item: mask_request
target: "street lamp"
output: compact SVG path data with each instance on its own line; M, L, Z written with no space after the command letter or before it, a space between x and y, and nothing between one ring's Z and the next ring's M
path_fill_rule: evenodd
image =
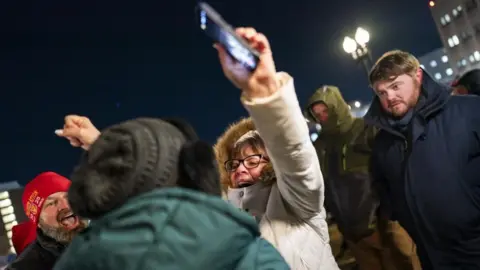
M362 103L361 102L357 100L358 101L354 101L350 102L347 104L350 110L354 110L359 109L362 107Z
M363 117L370 107L369 104L364 104L361 102L357 100L355 100L347 103L351 113L354 117Z
M352 56L355 61L362 62L367 73L368 74L370 70L371 63L371 59L370 52L367 45L370 40L370 35L368 31L361 27L358 27L354 36L354 39L348 36L344 37L343 46L344 51Z

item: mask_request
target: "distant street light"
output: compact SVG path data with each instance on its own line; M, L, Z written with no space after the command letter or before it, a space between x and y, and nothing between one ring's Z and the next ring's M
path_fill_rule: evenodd
M363 28L358 27L355 34L354 39L348 36L344 37L343 46L344 51L352 56L355 61L362 62L362 63L368 75L369 74L372 60L369 49L368 49L367 45L370 40L370 35L368 31Z
M369 104L363 104L359 101L358 100L354 101L351 101L347 103L351 113L354 117L363 117L370 107Z

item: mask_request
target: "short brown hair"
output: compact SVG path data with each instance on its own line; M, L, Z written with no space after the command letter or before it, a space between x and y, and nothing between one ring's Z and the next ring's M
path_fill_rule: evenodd
M387 52L380 57L372 68L369 74L369 82L371 87L377 82L387 80L393 80L401 75L408 74L413 75L417 71L420 66L420 64L417 58L411 54L407 52L399 50L394 50Z
M264 142L256 131L249 131L248 134L244 134L248 136L243 136L235 143L230 156L230 159L238 158L244 156L243 152L246 146L250 146L252 149L252 151L256 153L265 155L266 154L266 150Z

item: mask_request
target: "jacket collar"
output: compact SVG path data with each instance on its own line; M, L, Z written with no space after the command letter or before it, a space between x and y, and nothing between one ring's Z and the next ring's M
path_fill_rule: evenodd
M272 188L272 184L267 184L259 180L258 182L250 186L242 188L228 188L227 196L229 203L241 209L246 211L252 215L258 217L262 216L265 213Z
M37 228L37 236L36 240L39 245L44 249L56 256L60 256L66 248L67 245L58 242L54 239L44 234L42 230L39 228Z
M417 105L414 109L414 115L412 120L424 127L428 119L442 109L451 96L449 87L438 83L423 69L423 79L422 81L420 99ZM370 108L365 117L366 123L387 131L397 136L404 137L401 133L393 129L388 121L389 117L384 111L377 96L375 96Z

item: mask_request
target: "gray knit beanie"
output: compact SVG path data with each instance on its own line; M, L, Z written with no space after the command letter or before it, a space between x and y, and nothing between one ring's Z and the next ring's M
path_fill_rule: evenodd
M192 127L182 120L174 119L165 120L149 118L139 118L114 125L104 130L98 139L84 155L71 177L72 183L69 192L69 200L72 210L80 216L87 218L97 218L125 203L128 199L137 195L148 192L156 188L179 186L196 190L220 196L220 187L214 154L211 146L203 142L199 141Z

